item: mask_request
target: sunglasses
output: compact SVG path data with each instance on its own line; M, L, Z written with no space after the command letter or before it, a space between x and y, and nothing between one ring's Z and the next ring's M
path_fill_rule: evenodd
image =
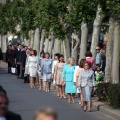
M101 49L97 49L95 50L99 50Z

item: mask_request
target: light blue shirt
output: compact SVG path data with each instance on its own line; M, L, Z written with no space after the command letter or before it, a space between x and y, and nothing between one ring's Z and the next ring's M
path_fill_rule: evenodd
M52 73L52 66L53 60L52 59L48 59L44 58L46 59L42 59L41 66L41 73L43 74L44 73L48 74Z
M97 53L96 56L96 64L101 64L101 62L100 53Z

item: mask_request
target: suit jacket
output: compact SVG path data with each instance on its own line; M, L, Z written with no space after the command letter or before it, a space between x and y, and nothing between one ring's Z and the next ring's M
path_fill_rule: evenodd
M92 70L81 70L78 81L78 86L84 87L88 85L90 87L91 87L95 86L95 82L94 73Z
M6 120L22 120L20 115L16 114L12 112L8 111L6 115L5 116Z
M22 51L21 60L22 67L25 68L26 60L27 56L25 51Z
M20 62L20 56L21 50L16 49L15 53L16 63L19 62Z
M7 49L6 54L6 62L10 61L11 55L11 50Z

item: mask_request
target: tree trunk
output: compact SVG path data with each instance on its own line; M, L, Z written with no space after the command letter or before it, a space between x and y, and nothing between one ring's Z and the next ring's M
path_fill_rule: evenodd
M52 56L52 52L54 40L52 39L53 40L49 40L49 43L48 50L50 54L50 56Z
M106 54L106 62L105 75L105 81L107 82L111 82L112 67L112 59L113 55L112 57L113 53L113 42L114 28L115 22L114 24L114 19L112 18L110 18L109 23L110 27L109 25L109 30L108 35L109 33L107 41Z
M52 51L53 47L54 39L53 33L50 33L49 36L48 40L49 38L49 43L48 50L51 56L52 56Z
M30 47L33 48L34 44L34 31L32 29L29 34L30 38L29 36L30 40Z
M2 37L0 33L0 49L2 46Z
M119 83L119 76L120 70L119 72L120 58L120 27L118 22L115 23L114 36L114 43L113 50L113 54L112 58L113 56L112 70L112 83L114 84Z
M79 37L78 36L78 35L73 33L72 36L72 55L71 56L75 58L75 62L77 63L79 61L77 60L78 54L78 48L80 41Z
M23 43L24 39L22 33L20 36L21 43Z
M44 51L45 53L48 52L49 40L50 39L46 38L45 41Z
M61 53L61 40L55 39L55 43L54 46L55 44L54 49L54 54L59 53Z
M62 40L61 43L61 54L64 55L64 45Z
M7 46L6 39L6 35L3 35L2 38L2 42L1 45L3 54L4 53L6 53Z
M82 23L81 28L81 37L80 50L80 57L79 58L80 60L84 58L85 57L86 49L87 51L87 46L88 32L88 28L86 23Z
M31 45L30 44L30 40L25 38L24 40L24 44L27 46Z
M93 31L92 42L91 47L91 51L94 59L96 55L96 47L98 44L100 34L102 19L103 21L104 16L100 14L102 11L99 5L98 7L95 20L94 19Z
M44 47L45 35L45 30L42 30L41 35L40 48L40 52L44 51L43 47Z
M40 46L39 48L40 42L40 29L38 28L36 28L34 36L34 44L33 49L37 51L38 54L39 52L39 50Z
M65 62L67 62L67 61L70 56L70 45L69 40L66 36L66 38L63 42L64 48L64 54Z

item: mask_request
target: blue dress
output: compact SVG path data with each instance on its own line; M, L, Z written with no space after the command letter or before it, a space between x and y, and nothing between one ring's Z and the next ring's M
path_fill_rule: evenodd
M69 65L65 65L63 70L62 73L62 78L66 79L65 80L65 92L68 93L76 93L77 91L77 89L75 85L74 84L74 73L76 65L75 67L75 65L71 66Z

